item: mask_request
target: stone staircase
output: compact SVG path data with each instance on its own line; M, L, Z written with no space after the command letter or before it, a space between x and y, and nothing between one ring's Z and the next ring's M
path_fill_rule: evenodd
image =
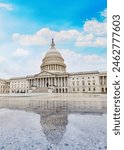
M38 87L31 92L33 93L48 93L48 88L46 87Z

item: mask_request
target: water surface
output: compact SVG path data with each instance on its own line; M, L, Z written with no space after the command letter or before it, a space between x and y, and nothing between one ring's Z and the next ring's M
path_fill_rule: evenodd
M81 102L55 101L6 101L2 102L1 100L0 107L1 107L0 112L0 150L48 150L52 149L63 150L107 150L106 116L105 109L102 105L97 105L97 108L89 106L88 103Z

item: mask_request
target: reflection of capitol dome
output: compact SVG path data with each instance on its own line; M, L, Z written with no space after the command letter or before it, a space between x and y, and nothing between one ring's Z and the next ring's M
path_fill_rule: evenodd
M60 110L59 112L57 111L58 112L54 111L54 112L51 111L47 112L49 111L44 112L41 116L41 123L43 130L44 133L47 139L51 145L58 145L58 144L61 140L62 139L64 134L66 130L66 126L68 123L68 119L67 115L68 117L67 113Z
M54 41L52 38L52 42L50 50L47 52L43 60L42 59L41 70L42 71L57 72L66 72L66 65L64 64L64 60L60 53L55 47Z

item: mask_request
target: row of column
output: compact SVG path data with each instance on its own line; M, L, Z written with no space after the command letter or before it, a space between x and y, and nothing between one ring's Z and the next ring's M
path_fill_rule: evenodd
M107 77L105 76L101 76L100 79L100 84L103 85L107 85Z
M59 65L54 64L52 65L48 65L43 67L43 70L59 70L63 71L64 69L64 67Z
M60 70L62 69L59 67L62 67L55 64L54 65L50 65L46 66L48 67L48 70Z
M67 87L67 77L47 77L45 78L41 78L31 79L30 78L29 83L30 88L31 86L42 87L47 87L47 85L50 86L63 87Z

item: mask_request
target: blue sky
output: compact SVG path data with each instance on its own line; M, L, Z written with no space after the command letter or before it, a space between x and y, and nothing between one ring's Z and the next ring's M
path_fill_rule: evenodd
M101 70L106 70L106 9L107 5L105 0L96 0L94 1L90 0L84 1L80 0L76 1L66 0L68 1L54 0L23 0L0 0L0 69L0 78L15 76L20 76L36 73L41 70L39 70L39 66L43 57L45 53L49 48L52 36L55 40L56 46L61 52L68 66L67 71L76 72L74 71ZM97 59L97 63L94 62L94 59ZM25 68L23 65L25 62ZM32 67L29 66L32 65Z

